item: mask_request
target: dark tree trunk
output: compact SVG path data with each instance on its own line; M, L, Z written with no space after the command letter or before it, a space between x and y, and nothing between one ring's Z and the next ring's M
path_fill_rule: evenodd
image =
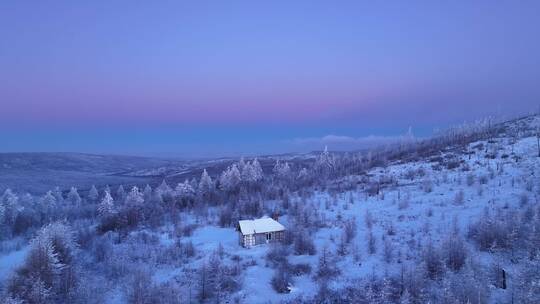
M502 289L506 289L507 288L506 281L506 273L504 269L501 269L502 273Z

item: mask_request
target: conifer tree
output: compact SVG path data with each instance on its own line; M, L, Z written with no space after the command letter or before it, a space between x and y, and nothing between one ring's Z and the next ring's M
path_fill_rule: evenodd
M92 185L91 189L89 190L88 197L91 202L96 202L98 200L99 196L98 190L96 189L95 185Z

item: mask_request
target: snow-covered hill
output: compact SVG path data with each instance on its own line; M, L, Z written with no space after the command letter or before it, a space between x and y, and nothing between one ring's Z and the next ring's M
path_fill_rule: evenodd
M538 303L540 296L540 163L539 116L529 116L497 124L483 123L458 127L436 138L356 153L340 154L325 151L314 156L268 156L237 161L226 159L160 164L126 170L121 178L165 178L165 182L146 187L142 179L131 189L111 191L105 188L80 196L75 189L66 195L54 191L34 198L7 190L0 198L1 229L0 246L0 296L29 298L35 294L23 292L33 290L41 297L55 296L97 303L476 303ZM276 215L287 230L284 243L263 245L248 249L239 246L237 220ZM37 270L52 266L59 255L68 256L59 269L77 269L73 272L55 274L46 294L26 283L31 278L45 276ZM43 250L51 250L51 259L28 262L25 257L39 257ZM54 282L77 278L67 286L71 294L66 295ZM106 179L98 174L89 176L98 185ZM52 244L62 243L61 251L39 244Z

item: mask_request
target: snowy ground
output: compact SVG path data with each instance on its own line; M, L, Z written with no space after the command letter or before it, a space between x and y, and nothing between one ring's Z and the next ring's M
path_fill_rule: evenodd
M336 194L318 191L306 199L312 210L317 210L326 227L318 229L312 236L317 250L316 256L290 254L288 258L290 264L307 263L315 272L323 247L335 253L338 248L345 220L353 219L356 223L357 234L349 248L350 253L338 257L337 264L342 274L332 280L334 286L345 286L355 279L399 273L405 265L414 265L428 238L437 246L455 225L465 239L471 222L476 220L485 212L500 207L506 209L518 209L524 196L531 200L539 199L527 187L527 181L534 180L537 184L540 173L540 162L537 156L537 141L535 137L525 137L512 144L511 138L498 138L490 142L486 141L471 143L464 153L452 151L443 152L438 156L443 159L453 159L459 163L458 167L451 169L439 166L433 159L406 163L396 163L367 172L372 181L391 178L396 182L391 186L383 187L378 195L368 196L364 184L354 190ZM173 226L165 226L156 231L144 231L157 237L160 246L171 247L179 240L184 243L192 242L197 252L195 256L174 266L156 265L152 277L155 283L181 282L185 289L182 294L186 298L192 287L183 283L194 279L186 279L186 275L195 271L221 246L225 253L225 262L231 264L239 260L242 266L242 289L232 296L244 303L276 303L302 296L312 296L319 290L312 273L296 277L290 294L278 294L272 289L271 280L276 271L265 261L270 246L264 245L249 249L241 247L238 243L238 232L233 228L224 228L196 223L193 214L184 214L182 224L197 224L196 228L190 236L174 237ZM0 283L19 265L23 262L27 248L0 253ZM370 254L367 247L368 229L366 219L368 211L373 219L372 231L376 240L376 254ZM495 256L475 250L473 242L467 242L470 254L487 265ZM122 303L126 301L121 287L111 287L110 296L106 299L111 303ZM383 257L385 242L392 247L392 258L387 262ZM492 302L508 296L504 290L492 291ZM286 214L279 220L286 227L290 227L289 218ZM511 275L514 265L504 265ZM485 157L489 153L496 153L496 158ZM291 201L303 199L293 195Z
M434 170L432 164L426 161L391 165L385 168L377 168L368 173L377 176L393 176L400 186L383 190L380 195L368 196L361 190L342 193L334 197L327 193L316 192L308 201L324 216L329 226L321 229L313 236L319 254L326 247L335 252L342 231L340 219L355 218L358 230L355 242L361 258L355 262L351 253L339 259L338 265L342 274L334 280L334 284L341 286L353 279L388 273L399 273L403 264L415 258L424 236L429 235L436 245L448 232L449 228L456 222L462 234L466 234L470 222L480 216L486 208L490 209L507 204L515 208L524 192L523 177L531 173L540 174L539 162L534 156L536 152L536 139L532 137L520 140L512 146L502 139L497 143L499 157L504 154L519 156L523 158L519 163L509 157L502 162L500 158L493 160L484 157L484 151L477 150L470 158L466 155L456 155L471 169ZM202 254L189 265L183 266L196 267L204 257L217 249L220 243L228 254L240 256L243 261L254 260L254 264L243 271L243 288L237 295L245 303L275 303L302 295L312 296L318 288L311 275L296 277L291 294L276 294L269 283L275 271L266 264L265 257L270 247L264 245L250 249L239 247L237 233L234 229L205 226L195 230L189 239ZM374 219L373 232L377 239L377 255L367 253L366 238L368 231L364 218L368 210ZM156 281L163 282L181 274L183 268L160 270L154 277ZM383 235L393 243L394 257L389 264L382 259ZM309 263L313 270L317 268L318 256L299 256L291 255L288 261L292 263ZM425 176L410 180L406 174L412 170L417 172L420 168ZM463 204L455 204L456 196L462 190L464 195ZM473 185L467 185L468 174L475 174ZM479 143L472 143L468 149L472 152ZM390 226L395 230L391 236L387 232ZM498 171L497 164L503 163L502 171ZM161 242L174 242L166 237ZM286 225L287 221L285 217L280 220ZM483 255L477 251L470 250L474 254ZM348 203L352 195L353 205ZM483 141L483 145L494 146ZM490 259L482 258L487 263Z

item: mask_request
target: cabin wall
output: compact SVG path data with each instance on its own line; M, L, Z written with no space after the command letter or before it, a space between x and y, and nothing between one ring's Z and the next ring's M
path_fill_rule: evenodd
M239 231L239 244L244 247L248 248L254 246L269 243L278 242L282 242L284 239L284 235L285 231L278 231L274 232L270 232L270 240L267 239L267 233L261 233L248 235L244 235Z
M285 235L285 231L276 231L278 232L274 232L273 240L279 242L280 242L284 241Z
M255 246L256 244L255 239L255 235L242 235L240 232L240 234L242 237L241 245L244 247L248 247Z

